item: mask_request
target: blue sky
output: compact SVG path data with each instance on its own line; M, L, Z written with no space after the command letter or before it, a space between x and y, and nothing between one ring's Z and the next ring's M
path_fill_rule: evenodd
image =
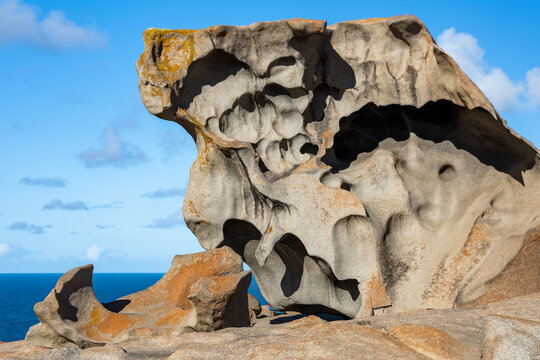
M536 1L418 1L414 2L394 1L189 1L31 1L0 0L0 97L2 112L0 118L0 154L3 166L0 176L0 272L63 272L85 263L95 263L95 272L162 272L167 270L173 255L200 251L201 247L181 219L180 211L191 165L197 154L192 141L180 126L148 115L140 100L134 63L143 50L142 33L146 28L203 28L217 24L244 25L254 22L298 17L327 20L329 24L356 19L411 14L419 17L444 49L452 55L470 77L481 87L510 126L540 148L540 21L540 2Z

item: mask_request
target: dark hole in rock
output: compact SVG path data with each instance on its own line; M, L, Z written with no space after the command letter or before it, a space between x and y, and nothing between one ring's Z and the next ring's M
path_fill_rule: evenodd
M238 254L242 256L244 261L245 245L252 240L259 240L263 234L252 224L248 221L235 219L228 219L223 226L223 235L224 239L220 246L228 246L234 250Z
M118 313L124 309L131 301L127 299L119 299L114 301L102 304L106 309L112 312Z
M275 83L271 83L264 86L262 93L267 96L272 97L282 96L282 95L293 98L297 98L306 95L306 90L302 88L286 88L281 85Z
M310 143L306 143L300 148L300 152L303 154L308 153L314 155L318 154L319 146Z
M265 76L266 77L270 76L274 67L285 66L293 66L296 62L295 58L291 56L286 56L288 57L282 57L275 60L270 63L266 71Z
M279 144L280 149L284 151L288 151L288 146L287 139L282 139Z
M421 139L438 143L449 141L458 149L467 151L481 162L511 176L516 180L523 184L522 172L532 168L535 163L536 153L527 143L511 134L499 121L493 121L491 114L480 108L471 110L454 104L445 100L429 102L420 108L397 105L380 106L370 103L348 116L340 119L340 130L334 135L334 144L321 159L326 164L331 166L331 172L336 173L349 167L359 154L368 153L376 149L382 141L391 138L398 142L407 140L412 132Z
M439 170L439 177L443 180L450 180L454 178L456 173L454 167L448 164L441 166L441 168Z
M264 107L265 103L266 105L266 100L265 95L261 92L257 92L254 97L255 101L259 107Z
M247 65L232 55L222 50L212 50L209 54L195 61L189 66L188 71L183 83L184 92L180 102L183 109L188 109L194 98L202 92L202 88L206 85L213 86L236 74L243 69L250 69Z
M289 233L285 234L275 246L273 251L275 255L274 260L278 260L286 270L279 279L275 278L275 272L268 269L267 264L261 268L254 258L253 254L258 242L262 236L261 232L251 223L245 220L231 219L225 222L223 226L223 233L224 239L219 246L229 246L237 253L242 255L243 259L259 276L258 281L266 279L266 285L270 287L276 284L276 289L267 291L274 291L279 289L283 297L291 297L298 291L309 291L309 287L301 286L304 282L316 279L325 280L317 286L329 286L333 288L349 301L356 301L359 297L358 281L354 279L341 280L337 279L328 263L322 259L310 256L301 240L294 235ZM288 304L286 309L306 313L322 313L346 316L336 310L320 304ZM264 287L264 282L260 282L259 286ZM255 247L251 246L255 243ZM345 300L341 298L337 300Z
M259 168L262 173L265 173L269 171L269 170L265 164L264 163L262 159L259 159L258 164Z

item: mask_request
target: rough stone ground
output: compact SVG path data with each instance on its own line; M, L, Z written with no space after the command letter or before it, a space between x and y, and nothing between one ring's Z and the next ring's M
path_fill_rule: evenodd
M7 359L159 359L322 359L466 359L540 359L540 292L471 309L419 310L401 314L391 314L344 321L328 315L310 316L290 312L280 315L259 317L253 328L230 328L210 333L188 333L175 337L147 337L106 346L80 349L74 345L52 349L25 345L24 341L0 343L0 359Z

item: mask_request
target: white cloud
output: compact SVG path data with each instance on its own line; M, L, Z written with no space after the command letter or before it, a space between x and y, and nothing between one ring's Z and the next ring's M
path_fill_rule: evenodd
M489 66L483 59L485 51L478 44L478 40L470 34L466 33L457 33L453 27L444 31L437 39L439 46L453 58L467 75L475 82L497 109L502 110L507 110L515 108L520 102L520 97L525 91L523 84L512 81L502 69Z
M3 256L10 252L10 245L6 243L0 243L0 256Z
M540 106L540 68L534 68L527 72L526 77L527 84L528 90L527 96L532 106Z
M146 162L147 158L145 153L136 145L125 143L119 136L118 131L114 126L109 126L104 131L101 138L102 145L101 148L95 149L89 149L79 154L79 158L82 160L86 167L101 167L105 166L124 167Z
M9 43L20 42L37 45L56 50L64 50L74 48L95 48L104 46L106 42L106 37L103 33L91 28L80 26L67 19L61 11L55 10L50 11L43 19L39 19L40 12L38 8L27 4L19 0L0 0L0 46Z
M86 258L89 260L94 261L98 261L100 257L101 254L103 253L104 249L95 244L94 244L87 249L86 254Z

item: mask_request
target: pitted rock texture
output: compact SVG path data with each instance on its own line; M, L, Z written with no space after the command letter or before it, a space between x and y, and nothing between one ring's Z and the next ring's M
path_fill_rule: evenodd
M512 296L539 291L538 252L520 256L526 233L538 234L540 223L540 171L538 150L510 129L483 94L435 42L423 23L413 16L352 21L326 26L326 22L299 19L258 23L247 26L215 26L202 30L148 30L144 33L145 50L137 63L142 99L149 112L182 125L194 138L199 154L192 167L183 209L185 221L206 250L228 245L248 263L265 297L274 308L313 312L331 312L351 317L421 308L450 308L480 299L498 298L507 282L495 280L517 256L533 283L515 284Z
M82 348L118 343L129 339L150 336L174 336L186 332L207 332L229 327L250 326L247 292L251 279L251 273L243 270L241 258L228 247L189 255L175 256L170 269L157 283L145 290L121 298L113 302L103 304L98 301L94 293L92 283L92 264L73 269L62 276L53 290L44 301L36 304L34 310L41 323L30 328L26 336L26 343L39 346L57 347L72 343Z

